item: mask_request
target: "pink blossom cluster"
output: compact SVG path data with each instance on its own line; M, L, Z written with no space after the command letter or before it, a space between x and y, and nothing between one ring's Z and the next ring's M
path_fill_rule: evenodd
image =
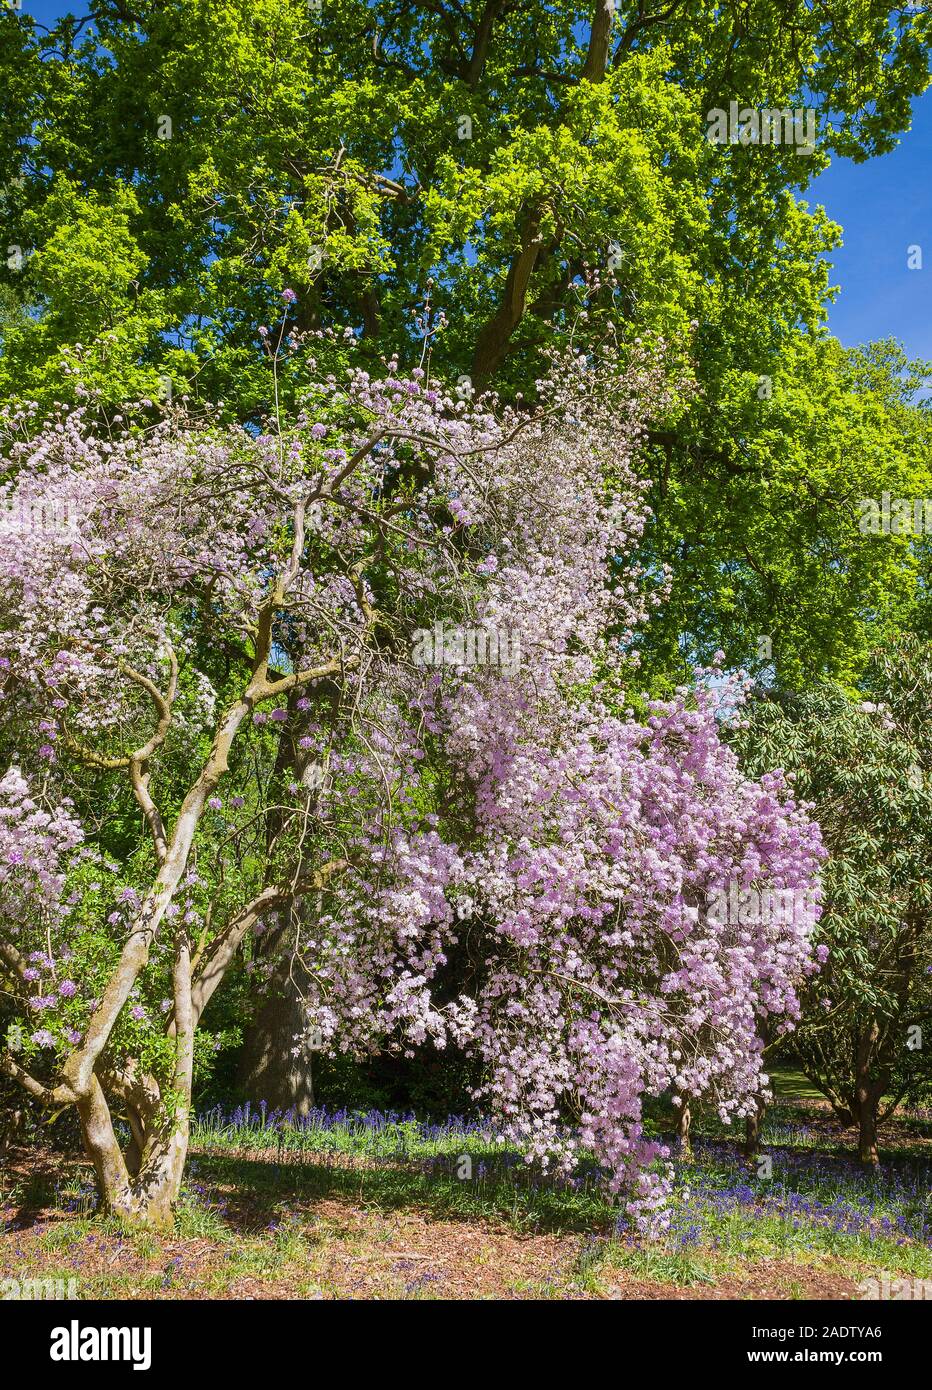
M67 865L74 852L82 843L85 834L70 802L51 803L33 787L17 766L12 766L0 779L0 918L4 925L4 936L15 943L25 940L25 929L39 919L52 931L67 915L69 908L65 895Z

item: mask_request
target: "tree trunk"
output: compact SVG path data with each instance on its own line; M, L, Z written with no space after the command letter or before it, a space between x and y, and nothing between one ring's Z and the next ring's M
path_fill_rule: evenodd
M152 1076L143 1076L134 1061L108 1075L107 1084L123 1100L132 1130L126 1158L119 1146L104 1085L92 1069L85 1087L77 1091L75 1101L85 1149L93 1163L102 1207L126 1225L170 1233L174 1223L174 1211L181 1189L189 1142L195 1018L193 1009L190 941L185 932L176 940L173 972L175 1063L170 1098L164 1098Z
M111 1125L109 1137L99 1121L81 1119L85 1147L94 1162L97 1185L103 1209L128 1226L167 1233L173 1230L175 1208L180 1195L189 1141L187 1110L176 1114L174 1122L156 1133L147 1135L138 1173L134 1175L124 1161Z
M525 313L527 291L532 275L542 251L543 241L540 230L544 212L543 207L535 206L525 215L521 231L520 246L513 255L506 278L499 307L479 332L473 356L472 375L475 389L484 389L505 358L511 336Z
M0 1157L2 1157L12 1145L24 1121L24 1112L18 1108L9 1112L0 1114Z
M291 944L296 923L313 909L306 902L292 908L286 923L257 939L255 946L256 957L269 960L279 953L268 996L245 1033L237 1071L237 1085L243 1097L257 1104L264 1101L270 1109L305 1115L314 1108L311 1052L304 1048L297 1058L292 1054L307 1030L307 1020L300 991L306 980ZM316 758L283 737L276 754L276 774L290 773L305 786L308 769ZM340 689L323 687L318 693L324 706L314 716L335 721L340 699ZM272 846L279 829L279 817L270 814L267 826L267 845ZM298 692L290 693L288 710L296 716ZM323 784L317 784L317 796L323 794ZM319 913L319 899L314 906Z
M689 1158L692 1154L690 1139L691 1113L691 1104L689 1095L682 1095L682 1103L678 1110L676 1131L680 1154L684 1158Z
M879 1157L877 1143L877 1100L867 1096L863 1101L859 1101L859 1158L862 1163L871 1166L876 1166L879 1162Z
M188 1144L186 1135L176 1134L166 1142L155 1141L155 1151L144 1165L138 1177L121 1190L107 1195L106 1201L107 1209L127 1226L169 1234L173 1231L175 1210L180 1195Z
M306 1033L307 1020L298 988L288 972L288 962L284 961L272 993L263 1005L255 1021L246 1033L238 1071L238 1083L244 1097L257 1104L264 1101L270 1109L306 1114L314 1107L311 1051L305 1048L297 1058L293 1054L297 1036Z
M766 1112L766 1107L758 1097L754 1112L745 1118L745 1131L744 1154L746 1159L751 1160L756 1156L759 1146L762 1121Z
M180 1105L170 1120L160 1115L161 1125L145 1135L138 1175L132 1175L119 1147L105 1095L95 1077L88 1094L78 1099L77 1106L85 1149L94 1165L98 1191L103 1209L128 1226L170 1233L173 1227L175 1206L180 1195L189 1137L188 1105Z
M856 1058L855 1115L859 1128L859 1157L862 1164L875 1167L879 1162L877 1143L877 1113L886 1078L884 1074L872 1076L872 1071L877 1067L875 1052L879 1034L878 1024L874 1020L858 1036Z

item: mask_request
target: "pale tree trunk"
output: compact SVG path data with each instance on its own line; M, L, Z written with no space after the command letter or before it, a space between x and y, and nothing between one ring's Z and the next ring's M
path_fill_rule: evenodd
M189 1141L194 1032L202 1013L247 935L266 914L286 906L297 893L321 893L333 875L348 867L346 860L332 860L288 888L268 887L231 920L194 964L186 934L176 938L173 974L173 1010L165 1028L174 1043L175 1067L167 1095L163 1095L154 1076L144 1074L136 1060L109 1063L105 1053L110 1030L129 993L125 976L137 977L147 958L148 944L137 945L139 932L124 949L118 971L109 985L94 1020L93 1036L63 1066L64 1083L48 1087L24 1071L9 1054L0 1054L0 1073L18 1082L34 1098L49 1107L75 1106L86 1151L92 1161L103 1208L128 1224L151 1229L171 1230L174 1208L180 1194ZM126 1112L131 1138L124 1157L115 1132L108 1095Z
M172 1231L175 1207L180 1195L189 1142L193 1060L194 1016L190 946L185 934L177 940L173 974L175 1066L172 1084L173 1110L166 1108L151 1078L138 1078L132 1068L109 1080L124 1095L131 1128L131 1141L125 1159L115 1133L111 1113L101 1081L94 1074L86 1093L77 1097L77 1107L85 1148L93 1163L102 1207L127 1225L168 1232Z
M142 1074L137 1062L107 1058L112 1032L149 960L150 952L186 869L199 822L209 796L227 771L230 749L240 727L258 704L344 671L344 658L336 655L317 667L296 670L281 678L269 679L274 617L297 574L305 531L305 501L295 506L295 536L289 561L259 612L254 640L256 655L248 686L219 720L206 761L183 799L170 837L150 791L149 761L166 738L177 688L178 661L171 651L172 676L165 695L146 677L126 666L126 675L149 694L159 715L156 728L146 743L125 758L105 760L74 743L72 751L99 766L127 768L133 790L151 834L158 864L156 877L132 923L114 969L79 1044L62 1065L60 1082L50 1087L28 1073L9 1052L0 1050L0 1073L18 1082L33 1098L50 1107L75 1106L86 1150L93 1164L103 1207L131 1225L170 1230L181 1186L189 1142L194 1028L245 938L261 918L308 892L321 893L332 875L348 866L345 860L334 860L287 886L269 886L241 909L194 961L184 927L174 941L173 1008L166 1034L174 1040L174 1074L166 1097L153 1077ZM108 1093L125 1105L132 1135L125 1158L116 1138ZM4 964L26 981L25 962L13 946L1 941Z
M692 1157L692 1151L690 1139L691 1116L691 1099L689 1095L683 1094L681 1098L682 1103L678 1110L676 1131L680 1154L684 1158Z
M131 1175L116 1137L109 1107L100 1084L95 1079L89 1096L78 1101L78 1110L85 1149L93 1162L101 1204L104 1210L129 1226L168 1232L172 1229L176 1204L180 1194L188 1144L188 1127L185 1107L178 1107L185 1112L147 1135L139 1171Z

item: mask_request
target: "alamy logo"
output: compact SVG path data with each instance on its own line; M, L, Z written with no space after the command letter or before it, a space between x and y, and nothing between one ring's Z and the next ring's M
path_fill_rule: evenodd
M707 113L707 137L710 143L718 145L774 145L793 146L797 155L810 155L815 151L817 134L817 114L814 108L739 108L738 101L731 101L727 112L722 108L714 108Z
M932 498L892 498L890 492L883 492L879 504L876 499L859 499L860 516L859 529L862 534L923 535L932 535Z
M151 1366L151 1328L105 1327L81 1327L77 1319L71 1321L68 1327L60 1326L53 1329L51 1335L50 1360L66 1362L91 1362L118 1361L133 1362L133 1370L148 1370Z
M0 501L0 533L37 534L73 537L79 535L80 511L76 501L66 498L55 498L51 499L19 497L15 499L6 498Z
M707 916L713 923L745 926L757 924L800 924L812 916L817 905L817 899L812 891L788 888L780 889L743 889L733 883L727 888L710 893Z
M873 1301L932 1301L932 1279L910 1278L891 1276L887 1271L882 1271L879 1277L870 1277L863 1280L856 1286L862 1300Z
M463 667L482 666L499 666L509 674L514 674L520 667L520 642L517 634L500 633L493 629L481 628L456 628L446 629L441 621L437 621L432 629L417 629L414 633L412 657L415 665Z
M10 1278L0 1280L0 1300L7 1301L76 1300L78 1296L78 1280L73 1277L68 1279L45 1277L21 1280Z

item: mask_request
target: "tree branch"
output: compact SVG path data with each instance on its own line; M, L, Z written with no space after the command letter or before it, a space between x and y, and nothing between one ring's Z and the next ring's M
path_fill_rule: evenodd
M591 27L589 44L586 59L581 74L581 80L587 80L594 83L603 81L606 73L611 43L611 34L615 11L614 0L595 0L595 10Z
M507 275L501 305L479 334L473 358L473 378L478 383L484 383L497 369L505 355L509 338L524 314L528 286L544 241L539 231L544 209L538 207L529 212L521 233L520 246L512 258Z
M505 5L505 0L488 0L475 30L475 39L471 55L467 66L464 80L471 89L475 89L479 83L485 68L493 28Z
M645 15L643 3L639 3L637 17L625 30L613 56L612 67L618 67L637 39L648 29L664 22L672 17L682 4L682 0L672 0L666 9L652 15Z
M328 862L309 876L292 885L266 888L233 918L211 944L208 952L194 973L191 994L193 1026L197 1026L204 1009L221 982L237 951L250 930L262 916L283 906L295 898L325 888L331 877L349 866L349 860L339 859ZM167 1032L170 1037L175 1035L176 1025L174 1017L168 1023Z
M49 1087L38 1081L17 1064L7 1052L0 1056L0 1073L4 1074L16 1081L34 1098L47 1105L69 1105L74 1103L76 1098L74 1093L68 1085Z
M28 983L25 976L25 972L28 963L18 950L10 943L0 941L0 958L19 979L24 984Z

